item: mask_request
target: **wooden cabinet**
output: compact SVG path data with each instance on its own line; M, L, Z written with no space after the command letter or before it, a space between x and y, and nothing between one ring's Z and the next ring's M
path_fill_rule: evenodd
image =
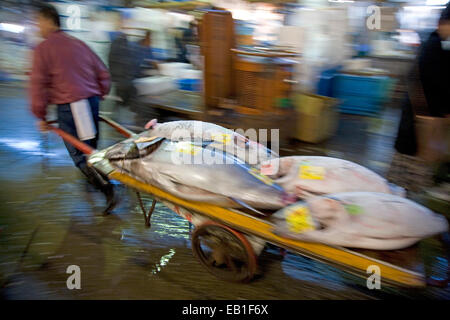
M206 109L217 107L222 98L227 98L235 94L235 88L232 64L232 55L231 50L235 45L234 23L231 13L227 11L217 10L210 10L203 16L203 20L201 26L201 38L202 52L204 56L204 96Z
M234 64L236 84L236 99L239 106L256 109L263 112L277 112L277 100L289 97L291 89L291 84L284 80L290 80L292 76L293 63L287 60L283 60L276 57L268 57L247 55L235 50L234 60Z

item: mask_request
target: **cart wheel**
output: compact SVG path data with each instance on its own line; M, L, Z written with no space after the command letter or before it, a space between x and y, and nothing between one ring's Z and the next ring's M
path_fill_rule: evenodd
M257 266L256 257L251 246L245 237L238 232L226 226L213 222L208 222L201 225L195 229L192 235L192 249L194 254L199 260L212 274L221 279L234 282L247 282L251 280L256 272Z

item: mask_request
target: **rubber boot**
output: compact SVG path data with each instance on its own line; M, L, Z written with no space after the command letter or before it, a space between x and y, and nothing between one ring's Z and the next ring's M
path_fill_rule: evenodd
M106 199L106 204L107 202L106 208L103 212L105 215L110 213L115 207L117 203L114 192L114 188L107 178L103 176L94 169L86 165L82 165L84 166L80 166L80 169L87 178L90 184L91 184L105 195Z

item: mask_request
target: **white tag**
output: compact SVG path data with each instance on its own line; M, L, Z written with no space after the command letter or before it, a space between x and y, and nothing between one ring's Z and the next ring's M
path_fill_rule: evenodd
M87 140L95 138L96 134L96 128L94 123L90 105L88 99L84 99L71 103L70 104L71 110L74 120L78 137L82 141Z
M273 175L276 173L275 167L273 163L270 163L266 164L262 164L260 170L261 174L266 175L268 176Z

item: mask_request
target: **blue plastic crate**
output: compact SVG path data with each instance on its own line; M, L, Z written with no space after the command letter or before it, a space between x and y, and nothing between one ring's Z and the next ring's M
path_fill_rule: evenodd
M333 93L336 95L359 95L368 96L377 99L383 100L387 97L390 80L389 76L360 76L354 75L338 74L335 78L333 84Z
M200 91L201 87L201 80L197 79L181 79L177 81L178 87L180 90L193 91Z
M333 96L337 98L342 102L339 108L341 112L346 113L370 115L376 114L380 112L384 103L388 100L391 86L394 82L389 76L359 76L355 75L339 74L334 78L333 85Z
M350 101L346 99L339 107L339 111L342 113L354 114L367 115L374 115L378 114L381 110L382 106L382 104L376 103L378 104L369 103L371 104L366 104L364 107L352 105Z
M338 66L336 67L324 70L320 75L318 84L317 89L317 94L319 95L331 97L333 94L333 81L335 81L335 78L339 71L342 67Z
M154 59L163 61L164 60L168 57L168 51L165 49L160 48L156 48L152 47L151 50L152 55Z

